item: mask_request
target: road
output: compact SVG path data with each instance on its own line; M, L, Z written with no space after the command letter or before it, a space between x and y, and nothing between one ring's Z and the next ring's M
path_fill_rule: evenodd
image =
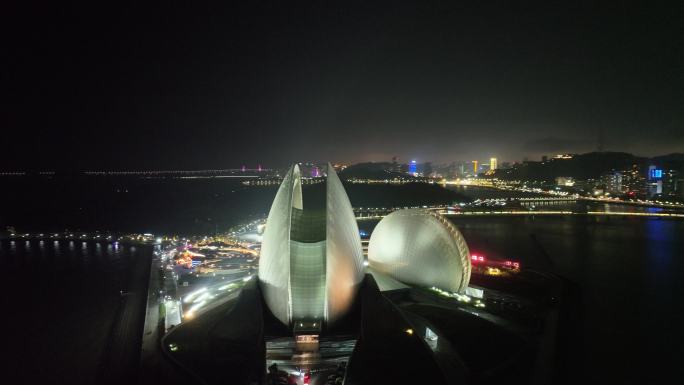
M161 270L161 261L159 255L153 255L149 275L149 283L147 293L145 322L144 327L144 331L141 344L139 382L144 383L154 382L157 378L157 374L155 368L157 368L161 357L159 349L160 337L160 303L162 299L160 293L162 282L160 278Z

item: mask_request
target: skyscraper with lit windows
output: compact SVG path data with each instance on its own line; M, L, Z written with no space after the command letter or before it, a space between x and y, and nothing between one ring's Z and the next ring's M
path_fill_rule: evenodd
M415 160L411 160L411 161L409 164L408 172L412 175L416 175L417 173L417 164Z

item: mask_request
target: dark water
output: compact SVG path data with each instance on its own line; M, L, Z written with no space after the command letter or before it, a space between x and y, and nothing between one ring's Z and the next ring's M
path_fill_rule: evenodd
M58 232L67 229L71 231L102 231L177 234L207 234L225 230L241 221L267 213L277 187L251 188L234 179L149 179L122 177L81 177L70 178L19 178L2 180L3 187L0 191L0 201L9 203L0 212L0 230L9 225L14 226L18 232Z
M558 217L489 217L457 217L452 219L464 235L472 252L492 257L520 259L523 267L555 272L569 278L580 286L582 296L580 338L576 343L579 353L571 361L571 366L576 368L569 383L643 384L663 383L680 370L681 360L684 355L684 235L684 220L635 217L625 218L586 216ZM370 231L375 224L365 221L360 223L360 228Z
M227 231L230 227L257 218L266 216L279 186L245 186L243 180L229 179L149 179L122 177L81 177L70 178L10 178L1 180L0 201L6 203L0 211L0 233L8 226L14 226L17 232L44 233L70 231L104 231L164 234L203 235ZM363 207L402 206L441 204L450 204L463 198L459 193L428 184L386 185L344 184L353 206ZM324 184L304 185L304 195L324 188Z
M122 304L120 290L127 291L132 284L133 268L141 263L149 263L150 248L107 244L64 241L1 241L0 246L0 262L3 267L3 351L9 353L3 356L3 367L12 368L4 377L13 379L9 383L34 383L89 384L101 382L103 366L107 365L107 354L113 347L110 336L117 323ZM130 341L118 341L131 345L133 354L137 353L136 330Z

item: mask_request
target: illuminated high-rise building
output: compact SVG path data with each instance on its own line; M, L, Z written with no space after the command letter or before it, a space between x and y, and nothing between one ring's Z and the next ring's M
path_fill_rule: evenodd
M611 172L606 174L602 175L601 180L601 184L605 186L605 190L609 193L615 195L619 195L625 192L623 189L623 176L621 172Z
M493 158L495 157L491 158L490 159L490 170L496 170L498 166L497 165L497 158Z
M409 164L408 172L413 175L417 174L417 164L415 160L412 160Z
M473 165L473 172L476 176L478 172L478 161L476 160L474 160L472 161Z

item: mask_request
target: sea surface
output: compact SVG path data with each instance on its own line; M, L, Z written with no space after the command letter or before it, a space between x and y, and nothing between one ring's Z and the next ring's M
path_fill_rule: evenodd
M189 179L171 178L95 177L80 176L71 178L66 177L44 178L40 177L8 178L0 180L0 201L3 205L0 215L0 237L7 226L11 226L19 233L42 233L61 232L67 229L72 232L130 232L159 234L204 235L227 231L232 226L267 216L278 186L248 186L244 184L247 180L231 178L195 178ZM353 205L360 207L400 207L413 205L446 204L461 201L464 197L457 192L444 189L437 185L420 184L394 185L377 184L371 185L346 183L345 188ZM314 197L325 188L323 184L303 186L305 197L310 191Z
M75 241L1 240L0 245L0 263L3 267L3 356L4 378L11 381L5 383L80 384L108 383L112 379L130 380L138 364L146 293L141 284L146 288L152 247Z

